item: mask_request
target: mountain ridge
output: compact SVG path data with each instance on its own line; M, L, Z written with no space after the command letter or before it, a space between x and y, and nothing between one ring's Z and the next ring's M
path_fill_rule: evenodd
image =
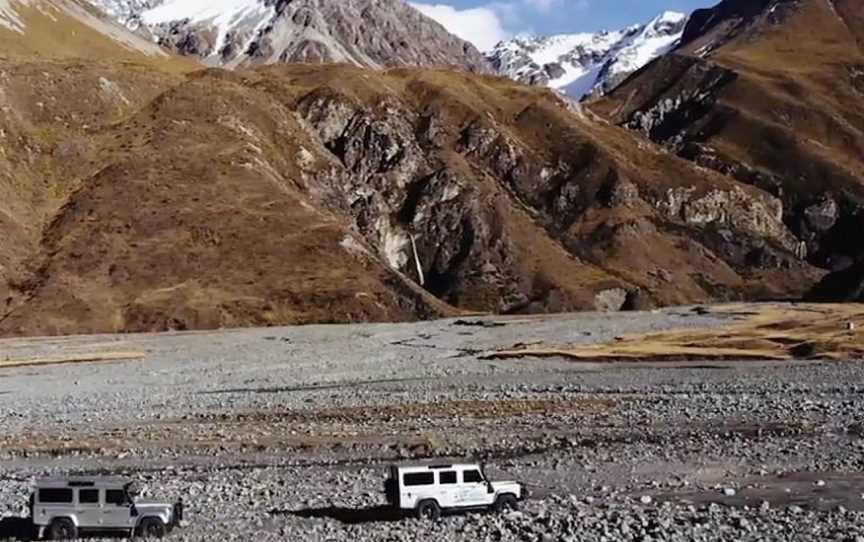
M407 66L450 66L474 72L488 72L489 67L482 55L473 46L449 33L439 24L400 0L223 0L215 3L209 0L93 0L95 4L132 29L149 36L172 52L199 58L204 64L229 68L246 67L263 64L301 62L344 62L371 68Z
M631 26L619 31L518 38L501 43L487 53L487 57L497 72L527 84L550 86L578 100L586 96L599 96L611 90L632 73L672 48L682 35L687 19L686 14L669 11L660 14L646 24Z
M28 57L24 44L48 34L61 19L25 9L30 34L0 30L0 38L17 39L22 53L0 58L0 220L5 236L0 239L0 334L33 335L369 321L400 321L481 312L523 314L586 310L620 310L727 301L801 298L831 268L856 255L856 190L860 190L856 72L849 69L862 63L850 45L855 37L824 5L814 1L755 25L704 56L679 49L642 68L604 99L577 105L549 88L527 86L502 77L439 69L398 68L371 70L344 64L278 64L231 70L204 68L171 55L149 55L122 47L92 27L82 26L67 56L43 57L37 43ZM841 18L857 13L855 4L836 3ZM791 64L764 64L774 50Z

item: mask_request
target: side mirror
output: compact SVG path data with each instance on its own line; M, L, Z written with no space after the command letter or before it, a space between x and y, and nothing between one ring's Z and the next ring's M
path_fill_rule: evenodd
M487 489L487 493L490 494L494 493L494 489L491 482L487 481L486 480Z

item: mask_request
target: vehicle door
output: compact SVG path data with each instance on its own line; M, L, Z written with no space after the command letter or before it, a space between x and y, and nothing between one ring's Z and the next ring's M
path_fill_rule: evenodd
M103 527L107 529L130 529L135 526L137 518L137 513L131 500L123 489L104 489L104 506L102 509Z
M100 497L100 489L90 488L86 489L77 489L77 507L79 528L97 528L102 525L103 521L101 500Z
M438 472L438 486L439 502L440 506L445 508L452 507L458 507L460 499L458 480L458 473L454 470L442 470Z
M494 496L489 493L487 484L479 469L467 469L461 472L462 478L460 481L460 505L465 507L484 506L492 503Z
M428 498L437 498L434 472L425 472L403 473L400 498L402 508L413 508L422 500Z
M33 519L35 525L46 525L50 524L51 520L56 517L66 517L75 518L74 491L70 488L38 488L38 497L35 507Z

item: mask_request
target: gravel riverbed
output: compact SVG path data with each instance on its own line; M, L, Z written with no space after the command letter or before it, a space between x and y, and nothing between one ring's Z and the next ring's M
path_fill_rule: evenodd
M864 542L864 399L864 366L857 362L587 363L533 359L489 361L482 356L493 349L541 341L548 344L603 342L628 333L686 327L723 325L723 318L683 307L650 313L592 314L375 325L297 327L211 332L0 340L0 360L90 352L144 352L143 360L0 369L0 540L15 536L35 476L95 472L125 475L140 480L150 498L185 499L187 519L169 540L529 540L843 540ZM521 480L531 489L531 496L515 514L453 514L434 524L398 517L385 507L382 487L388 464L430 458L485 460L492 477Z

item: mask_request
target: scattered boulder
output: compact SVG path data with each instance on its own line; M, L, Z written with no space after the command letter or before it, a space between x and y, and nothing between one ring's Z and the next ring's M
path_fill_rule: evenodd
M628 300L628 292L621 288L612 288L597 293L595 297L595 304L596 310L603 312L614 312L621 311L625 306Z

